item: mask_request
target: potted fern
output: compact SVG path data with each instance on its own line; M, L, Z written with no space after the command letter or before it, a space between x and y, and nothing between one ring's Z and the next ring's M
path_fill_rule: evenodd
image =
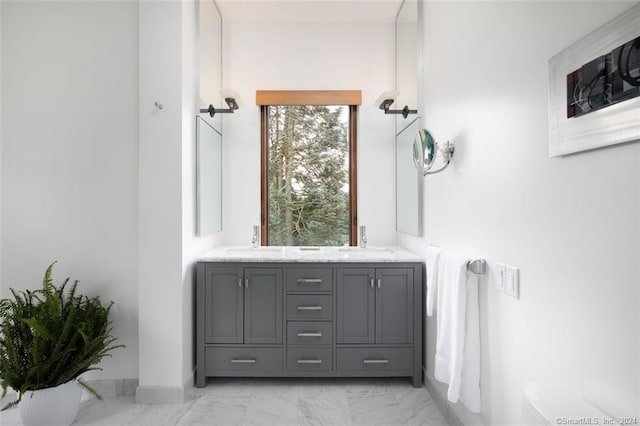
M6 396L9 387L17 391L17 398L5 406L4 410L20 404L20 412L24 425L48 424L68 425L75 419L80 403L82 387L99 399L102 399L90 386L78 377L83 373L100 368L96 366L111 350L124 346L115 344L116 340L113 336L109 314L113 302L104 306L98 297L89 298L76 293L78 281L69 286L69 277L58 287L53 284L51 276L54 262L46 269L41 290L11 291L13 298L0 300L0 384L2 388L2 398Z

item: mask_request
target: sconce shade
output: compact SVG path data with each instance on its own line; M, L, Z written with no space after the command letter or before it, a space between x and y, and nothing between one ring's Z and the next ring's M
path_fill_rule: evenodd
M380 94L380 95L375 102L375 106L381 108L379 109L387 110L389 107L395 100L399 95L398 91L392 90L394 91L386 91Z

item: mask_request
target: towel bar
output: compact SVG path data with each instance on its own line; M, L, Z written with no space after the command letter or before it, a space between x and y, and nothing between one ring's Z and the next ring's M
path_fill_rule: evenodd
M473 273L476 274L480 275L484 275L486 272L486 260L484 259L474 259L476 260L472 260L467 263L467 269Z
M484 259L475 259L467 262L467 270L468 270L475 274L482 275L486 274L486 260ZM428 244L433 247L439 248L439 246L435 244Z

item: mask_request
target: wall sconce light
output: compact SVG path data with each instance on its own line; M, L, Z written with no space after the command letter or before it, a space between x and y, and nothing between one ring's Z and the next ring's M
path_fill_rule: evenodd
M385 114L400 114L406 119L409 114L417 114L417 110L411 110L406 104L402 109L398 110L391 110L390 107L398 96L400 92L396 91L388 91L382 93L378 98L374 104L379 107L379 109L383 110Z
M221 89L220 91L225 101L229 108L224 109L220 108L216 109L211 103L208 108L201 108L199 113L208 113L212 118L217 113L232 113L239 108L242 102L238 93L232 90L225 89Z

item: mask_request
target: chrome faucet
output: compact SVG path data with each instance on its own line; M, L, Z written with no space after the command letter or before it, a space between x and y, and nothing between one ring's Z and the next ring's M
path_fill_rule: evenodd
M252 247L255 248L258 246L259 238L259 227L258 225L254 225L253 228L252 243Z
M366 248L367 241L366 230L366 226L362 225L359 229L360 229L360 247L362 248Z

